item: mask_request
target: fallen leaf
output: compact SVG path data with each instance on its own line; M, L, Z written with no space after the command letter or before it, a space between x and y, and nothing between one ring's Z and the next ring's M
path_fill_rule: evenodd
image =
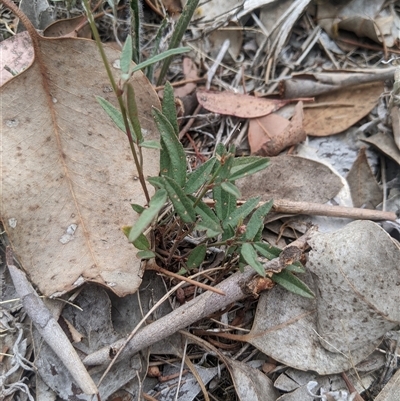
M34 54L29 34L25 31L13 36L6 40L0 42L0 50L1 54L0 61L0 87L14 76L26 69L33 61Z
M273 383L265 374L246 363L242 362L226 357L229 366L228 367L232 377L236 392L240 400L247 401L256 401L269 400L273 401L277 400L280 394L274 387Z
M378 43L383 43L388 47L392 47L398 37L398 17L383 7L384 1L382 0L374 1L355 0L347 2L341 7L329 2L323 2L318 4L318 20L323 28L332 38L337 39L339 30L352 32L359 37L367 37ZM342 47L342 42L338 44Z
M353 367L372 353L387 330L398 325L400 318L398 286L400 282L400 269L398 263L400 252L399 245L378 225L370 221L356 221L349 224L344 228L329 234L315 234L309 242L312 248L307 265L313 274L309 273L303 274L299 277L318 295L315 301L296 296L277 286L270 291L261 294L251 332L247 336L250 343L267 355L284 364L303 371L311 370L323 375L343 372Z
M397 147L395 142L393 138L383 132L374 135L370 137L362 140L372 145L380 151L386 155L398 164L400 165L400 151Z
M396 67L388 67L386 68L380 68L364 70L364 69L351 70L351 69L328 72L309 73L302 73L292 74L290 79L281 80L279 83L279 90L281 95L286 98L295 98L301 96L313 97L335 91L341 88L372 82L389 80L393 78Z
M242 194L245 194L246 199L257 196L261 196L261 200L266 201L272 199L284 199L288 200L320 203L324 203L335 196L340 190L342 186L341 179L325 165L305 158L287 155L283 155L270 158L270 165L265 169L252 175L250 179L246 177L236 181L236 184Z
M136 217L131 208L130 203L146 204L133 162L126 135L116 127L97 102L94 96L102 96L116 105L115 98L95 43L89 40L68 38L50 39L38 36L36 61L25 71L1 87L3 152L2 159L3 181L1 214L8 236L19 261L43 294L48 296L69 291L87 281L98 282L110 288L120 296L135 292L141 283L141 263L135 256L135 250L127 241L121 229L123 225L134 224ZM158 139L158 132L151 116L151 106L160 107L157 96L143 74L137 72L133 79L142 126L146 139ZM144 170L146 175L157 175L159 170L157 150L144 149ZM120 71L114 66L121 53L105 46L106 54L114 74L119 75Z
M378 345L385 333L397 325L400 321L400 293L398 289L400 282L400 268L398 262L400 255L400 246L392 237L377 224L370 221L356 221L349 224L343 229L333 233L314 235L309 242L311 249L307 265L315 276L314 282L318 289L317 293L317 329L320 336L321 345L330 352L347 354L359 348L373 344Z
M266 116L250 120L249 127L248 137L251 153L263 156L276 156L286 148L297 144L306 140L306 136L302 126L303 114L303 104L300 102L296 105L291 122L282 117L273 113Z
M84 334L84 340L74 344L80 354L93 352L103 345L111 343L117 338L111 317L111 310L112 306L107 291L99 286L89 286L84 287L74 302L74 306L68 304L63 311L63 316L69 321L74 323L75 329ZM73 378L65 368L61 361L35 330L34 334L35 348L35 365L42 380L62 399L66 400L71 399L92 400L92 396L83 394ZM140 353L129 359L117 361L99 387L100 399L107 399L114 392L119 389L134 378L131 389L135 390L139 388L137 377L142 369L146 370L147 361L143 360ZM89 372L95 383L99 382L104 369L96 369ZM80 306L81 310L76 307Z
M359 207L357 208L365 207L373 210L383 199L383 195L382 190L376 181L374 174L372 172L367 159L366 152L366 147L360 149L358 156L353 165L346 178L349 184L354 207Z
M240 94L236 94L231 92L197 91L197 97L198 101L205 109L215 113L226 115L230 115L243 118L254 118L264 116L277 110L293 100L279 100L260 98L248 95Z
M357 122L368 114L376 105L383 90L383 82L375 82L351 87L343 88L337 91L318 96L314 104L305 106L304 111L304 128L307 135L318 136L324 136L336 134L341 132L352 126Z
M87 19L86 15L81 15L76 17L67 19L58 20L50 25L42 32L45 37L60 37L65 36L85 38L91 39L92 35L91 30L89 23L87 23Z
M349 369L362 360L375 349L375 343L352 353L351 361L346 355L330 352L321 346L318 334L316 330L316 301L300 297L285 290L279 285L270 290L261 294L258 303L253 325L247 341L262 352L280 363L303 371L310 370L315 371L322 375L338 373ZM298 276L315 292L316 290L311 273Z

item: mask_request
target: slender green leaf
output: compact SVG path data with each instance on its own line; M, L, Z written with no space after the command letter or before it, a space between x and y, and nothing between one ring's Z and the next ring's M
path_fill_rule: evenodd
M165 186L164 177L148 177L147 180L150 184L157 188L161 188L165 189Z
M131 204L131 206L135 212L138 212L136 213L140 214L145 210L147 209L142 206L137 204Z
M147 238L144 234L140 234L138 238L133 242L133 244L137 249L145 251L146 250L150 250L150 244Z
M224 145L220 142L216 145L215 150L215 154L219 156L220 157L227 155L228 153Z
M137 257L141 259L151 259L156 257L155 253L153 251L147 250L143 250L138 252L137 253Z
M234 210L223 222L223 228L227 227L229 225L233 227L235 227L239 222L241 220L243 221L254 209L258 203L260 198L258 197L254 197L256 198L251 198L242 205Z
M193 194L203 185L210 179L210 174L217 160L214 156L204 163L194 171L188 174L188 179L184 188L185 194Z
M164 175L175 180L178 185L182 188L184 186L186 179L186 156L183 147L179 141L178 137L174 134L174 129L166 117L157 109L153 108L153 115L161 136L161 145L163 148L161 153L167 152L169 165L162 166L161 175ZM168 160L164 159L163 163L166 164Z
M203 230L207 232L207 237L210 238L214 237L222 233L222 228L219 220L212 209L202 202L200 202L195 209L196 213L201 217L201 221L197 222L195 229L199 230Z
M232 181L248 176L266 168L270 163L269 159L264 157L248 156L246 157L235 158L231 170L231 174L229 178Z
M219 219L223 221L235 210L236 206L236 197L227 192L218 185L213 188L213 198L215 202L215 210L217 215Z
M139 218L135 224L131 229L128 237L130 242L134 242L152 222L164 205L166 201L167 197L167 192L161 188L160 190L156 191L149 203L149 207L140 214Z
M150 58L154 57L158 52L160 47L160 43L164 33L167 23L167 18L164 18L161 24L158 29L155 37L154 42L152 53L151 52ZM153 73L155 64L152 64L147 67L146 66L145 73L146 77L148 78L150 82L153 82Z
M236 198L240 198L241 196L241 194L238 188L233 183L229 182L222 182L221 185L222 189L234 196Z
M162 53L150 58L145 61L138 64L132 69L132 73L143 69L148 66L158 62L165 59L172 57L174 55L176 55L188 52L192 50L190 47L178 47L180 48L176 48L168 50Z
M121 111L119 110L115 107L109 102L105 99L99 96L95 97L99 103L105 111L113 121L118 128L125 133L126 133L126 129ZM136 137L132 127L131 124L129 124L134 141L136 142Z
M250 219L247 224L246 231L244 235L244 239L248 241L253 241L255 237L260 230L264 225L264 218L269 212L273 204L272 200L265 203L258 208L252 215Z
M254 237L252 241L254 242L258 242L262 240L263 228L264 230L264 226L265 225L261 226L259 230Z
M275 247L263 242L255 242L254 245L259 254L268 259L271 260L279 256L282 251L282 250L276 247Z
M140 40L141 24L141 20L140 16L142 11L142 5L140 0L130 0L130 4L132 12L131 13L131 25L134 38L132 48L133 53L132 55L132 59L137 65L140 61Z
M199 267L204 260L206 255L207 247L204 243L200 245L196 246L191 252L188 258L186 265L189 270L195 268Z
M182 11L181 15L174 29L169 45L169 49L173 49L177 47L181 41L185 32L196 9L200 0L188 0ZM157 85L161 85L164 78L171 62L173 58L169 58L165 60L162 66L157 83Z
M202 231L206 232L206 237L209 238L213 238L219 235L221 233L218 231L214 230L207 225L204 221L200 221L196 223L194 229L196 231Z
M179 136L179 128L177 118L175 102L173 89L170 83L167 81L164 87L164 92L162 104L162 112L167 118L171 125L173 126L176 136Z
M280 273L272 275L272 280L284 288L293 293L307 298L315 298L315 295L311 289L302 281L297 277L290 272L285 269Z
M224 227L222 236L221 240L224 241L228 240L229 239L234 237L235 235L235 230L232 226L228 225L227 227Z
M264 277L265 277L265 270L263 266L257 259L257 254L252 244L248 243L244 243L241 247L240 252L241 255L246 262L247 263L260 275Z
M172 203L175 211L181 218L185 223L190 223L195 221L196 217L195 209L193 207L193 203L190 198L187 197L177 183L172 179L168 177L152 177L147 180L153 185L160 186L166 190L168 194L168 196Z
M141 142L139 146L143 148L156 149L162 149L160 142L155 140L149 140Z
M128 83L126 86L127 94L127 108L128 116L135 133L137 139L139 143L143 142L143 137L140 124L138 110L135 97L134 89L132 84Z
M304 267L301 263L302 262L295 262L294 264L288 265L285 268L285 270L293 273L305 273L306 271Z
M120 67L123 74L129 74L132 62L132 39L131 35L128 35L125 42L124 46L123 46L120 58Z
M161 135L160 140L161 149L160 154L160 175L163 176L170 174L172 169L171 162L167 148L163 139Z

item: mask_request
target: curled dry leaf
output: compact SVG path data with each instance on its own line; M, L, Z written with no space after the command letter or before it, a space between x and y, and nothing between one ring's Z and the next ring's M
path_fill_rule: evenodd
M304 128L307 135L318 136L324 136L336 134L345 130L367 115L376 105L383 90L383 82L375 82L351 87L343 88L337 91L317 96L315 104L304 106Z
M388 47L393 47L398 37L398 16L387 8L383 10L384 0L379 0L375 1L353 0L339 8L337 4L329 2L322 2L318 4L318 19L325 30L332 38L337 39L339 30L352 32L359 37L367 37L378 43L383 43ZM342 47L342 42L338 44Z
M248 95L241 94L237 94L230 92L198 91L197 96L198 102L207 110L216 113L244 118L254 118L264 116L277 110L293 100L279 100L260 98Z
M303 127L303 105L300 101L295 108L293 118L289 121L274 113L258 118L250 120L248 137L251 153L263 156L277 156L283 150L288 147L299 143L305 141L306 137Z
M86 15L81 15L76 17L67 19L60 20L56 21L50 25L42 32L45 37L60 37L65 36L86 38L91 39L92 35L89 23L88 24Z
M54 39L38 37L34 63L25 71L1 87L2 107L3 170L2 207L1 213L5 228L18 259L42 293L48 296L71 290L86 281L97 282L109 287L120 296L136 291L141 281L141 266L134 249L127 241L121 229L123 225L134 224L135 215L130 207L131 202L145 205L146 201L135 170L126 135L116 127L97 102L94 96L102 96L116 105L115 98L95 43L89 40L68 38ZM158 139L158 132L151 116L151 106L160 107L158 99L149 82L140 72L133 77L142 126L146 139ZM157 150L144 149L144 175L157 175L159 170ZM120 56L120 52L106 47L106 54L112 66ZM112 67L114 75L121 72Z

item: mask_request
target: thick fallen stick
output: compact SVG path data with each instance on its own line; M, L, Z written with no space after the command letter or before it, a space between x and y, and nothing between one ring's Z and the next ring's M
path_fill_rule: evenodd
M371 220L375 221L384 220L389 220L394 221L400 217L394 212L382 211L369 209L353 208L314 203L289 201L287 200L274 200L272 211L278 213L303 214L336 217L347 218L359 220Z
M357 220L363 220L382 221L386 220L393 221L400 218L399 210L397 213L393 212L368 209L344 207L342 206L335 206L324 204L305 202L299 202L282 199L274 199L271 211L276 213L291 214L301 214L333 217L346 218ZM204 202L208 205L213 206L215 201L211 200L205 200ZM246 202L244 201L237 201L238 206ZM257 206L258 207L267 202L260 202Z
M126 343L126 339L122 339L87 356L82 362L86 365L100 365L112 362L114 356L118 353L120 358L125 358L133 355L143 349L159 341L233 303L250 296L259 296L258 292L253 290L256 288L265 289L270 284L273 286L272 280L267 277L261 277L252 268L247 267L243 273L239 272L234 274L215 287L226 294L220 295L214 292L208 291L204 293L140 330ZM315 229L311 229L285 249L296 247L300 250L304 249L307 241ZM278 261L286 264L285 260L286 254L284 249L280 257L267 262L264 266L267 272L272 265L275 269ZM301 254L298 254L296 258L298 260Z

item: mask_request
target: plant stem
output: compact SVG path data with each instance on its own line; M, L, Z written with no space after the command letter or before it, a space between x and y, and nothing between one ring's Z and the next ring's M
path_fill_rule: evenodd
M131 150L136 168L138 173L138 177L148 204L150 202L150 198L143 173L143 166L140 162L135 148L133 138L130 129L127 117L126 110L122 97L123 93L122 89L118 87L112 74L111 68L106 55L103 47L101 41L97 28L95 24L93 14L92 14L87 0L83 0L84 5L87 17L92 30L92 32L99 50L101 57L113 90L116 95L123 119Z

